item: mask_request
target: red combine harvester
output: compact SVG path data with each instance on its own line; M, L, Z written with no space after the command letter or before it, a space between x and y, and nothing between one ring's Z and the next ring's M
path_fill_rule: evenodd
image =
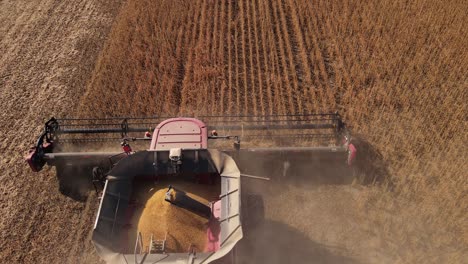
M98 254L108 263L234 263L236 259L236 245L243 237L243 228L258 217L244 209L251 206L252 199L245 199L249 194L241 192L241 180L246 178L264 180L301 174L305 177L314 177L312 172L319 166L325 170L332 170L350 174L356 151L349 133L338 113L324 114L259 116L202 116L195 118L155 118L51 119L45 123L45 129L26 158L32 170L38 173L45 164L57 167L57 174L70 174L68 188L74 189L80 180L89 183L101 197L92 238ZM263 210L261 196L254 201L257 207L254 211L261 215ZM321 176L317 180L335 183L341 180ZM328 160L338 161L341 166L326 166ZM63 173L64 168L74 168ZM112 151L102 152L102 148ZM74 191L64 191L70 195Z

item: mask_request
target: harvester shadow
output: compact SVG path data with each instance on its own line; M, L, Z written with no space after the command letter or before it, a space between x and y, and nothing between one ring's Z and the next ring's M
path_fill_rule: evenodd
M82 166L78 166L63 164L56 164L56 173L58 181L59 186L59 190L62 194L71 198L74 200L84 202L88 198L89 191L93 190L92 177L92 167Z
M369 142L361 137L352 138L352 142L358 150L358 154L354 163L355 177L360 184L386 184L391 188L391 183L390 174L387 165L384 160L383 156L378 149Z
M341 255L339 248L326 246L313 240L302 232L285 222L277 221L265 218L265 207L272 206L268 204L272 194L275 195L284 188L285 184L268 182L251 179L244 179L242 185L243 192L242 197L243 232L244 236L242 240L238 243L236 255L239 264L250 263L269 263L273 264L292 263L358 263L357 261L348 257Z
M314 186L325 184L340 185L353 183L353 171L346 163L346 155L342 153L322 153L318 154L296 153L289 153L285 154L281 153L270 153L266 155L260 155L254 152L245 152L235 157L237 163L242 173L252 175L270 178L272 182L297 186L307 185Z
M357 156L350 167L347 163L348 154L345 152L315 152L313 153L288 151L288 152L267 153L243 151L232 154L235 160L242 173L252 175L270 178L273 182L295 186L342 185L346 185L356 183L365 185L369 184L384 183L390 185L389 171L381 153L369 142L361 138L353 138L352 143L357 147Z
M329 248L313 241L296 229L280 222L268 220L264 220L253 227L244 227L244 237L238 244L236 256L239 264L256 263L268 263L272 264L289 263L347 263L358 263L352 259L331 251Z

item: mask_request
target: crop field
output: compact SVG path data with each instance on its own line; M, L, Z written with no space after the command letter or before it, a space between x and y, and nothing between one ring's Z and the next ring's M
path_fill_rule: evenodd
M98 117L125 116L239 115L298 114L339 111L356 136L364 185L274 186L265 190L267 226L256 233L263 244L278 239L269 229L275 229L284 240L274 245L249 245L258 250L242 263L285 262L292 260L282 255L266 254L266 250L294 252L293 263L371 263L462 263L468 259L468 184L466 155L468 99L468 6L465 1L403 0L362 1L352 0L259 0L245 1L184 0L68 1L0 1L0 99L3 105L0 148L3 154L0 165L0 262L99 263L89 240L98 200L93 193L83 201L74 201L60 194L54 168L36 174L30 173L21 157L38 134L44 120L52 115ZM294 209L291 200L307 205Z

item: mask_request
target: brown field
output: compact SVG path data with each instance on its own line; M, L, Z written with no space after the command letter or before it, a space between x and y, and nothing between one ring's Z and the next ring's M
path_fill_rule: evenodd
M98 262L89 239L97 201L93 193L82 203L59 194L54 168L36 174L30 173L21 158L40 130L42 122L50 116L78 115L87 116L217 114L288 114L339 111L356 134L372 148L373 155L367 160L378 163L378 168L371 171L370 179L386 179L378 184L360 186L272 187L270 197L265 206L269 226L284 237L277 250L297 250L311 262L326 263L464 263L468 257L468 168L465 149L467 140L468 64L468 6L465 1L413 1L271 0L235 1L129 0L120 5L119 1L0 1L0 98L4 110L0 122L2 134L0 170L0 262L27 263L89 263ZM283 202L291 197L309 206L296 209ZM250 259L260 263L268 256L258 253ZM264 242L280 239L269 233ZM290 261L280 257L269 261ZM297 263L305 260L292 258Z
M0 151L3 155L0 159L0 255L0 263L75 263L79 260L84 263L95 262L99 259L93 254L94 250L89 240L95 210L97 210L96 197L91 196L85 203L77 202L59 193L55 169L46 169L43 173L34 174L24 165L23 156L41 130L44 118L54 115L65 115L77 106L77 98L81 97L112 24L119 9L119 1L57 1L53 0L39 1L7 1L0 1L0 97L2 109L0 123Z

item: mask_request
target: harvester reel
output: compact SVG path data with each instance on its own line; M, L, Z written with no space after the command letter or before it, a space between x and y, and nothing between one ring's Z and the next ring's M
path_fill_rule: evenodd
M105 182L106 176L103 169L100 167L93 167L92 173L93 177L93 181Z
M46 142L50 142L49 143L57 139L56 131L60 130L59 129L59 124L55 118L51 118L45 125L45 136Z
M126 120L125 118L121 124L122 133L121 131L121 137L124 138L127 136L127 132L129 128L128 122L127 118Z

